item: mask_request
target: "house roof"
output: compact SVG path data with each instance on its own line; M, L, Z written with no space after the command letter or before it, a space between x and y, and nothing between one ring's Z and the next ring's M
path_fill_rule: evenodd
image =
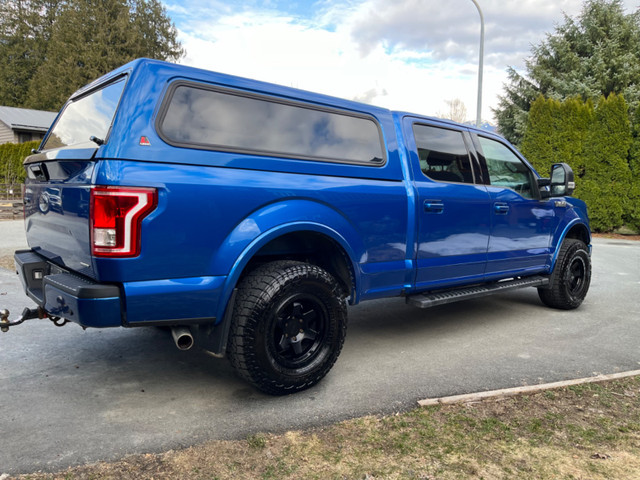
M25 130L46 132L49 128L57 116L57 112L50 112L37 110L18 108L14 107L0 106L0 120L13 130Z

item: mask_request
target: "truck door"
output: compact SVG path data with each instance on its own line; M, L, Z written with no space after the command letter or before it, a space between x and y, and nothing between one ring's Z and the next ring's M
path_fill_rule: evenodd
M491 200L491 234L489 244L486 275L488 279L537 273L545 270L550 262L550 248L551 235L558 223L553 201L541 200L534 171L505 143L496 139L473 134L474 143L489 180L487 187Z
M404 122L411 167L418 198L417 215L416 290L423 290L439 288L481 281L485 271L490 230L491 200L485 186L479 183L479 164L474 168L475 158L470 155L471 138L466 130L458 130L424 122L420 119L406 117Z

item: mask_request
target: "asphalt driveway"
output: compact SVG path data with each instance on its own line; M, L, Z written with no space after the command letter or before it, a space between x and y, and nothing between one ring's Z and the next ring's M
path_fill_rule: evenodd
M595 239L593 257L594 272L591 290L581 309L568 312L543 308L533 288L426 310L413 309L400 298L363 303L349 310L349 330L344 350L333 370L317 387L291 396L276 398L263 395L236 377L228 363L195 351L179 352L167 332L155 328L133 329L83 330L75 324L59 328L45 320L28 322L0 336L0 474L62 469L69 465L120 458L128 454L165 451L214 439L240 438L256 431L282 431L320 425L372 413L388 413L413 407L419 399L571 379L640 368L640 242ZM17 313L29 304L14 273L0 268L0 305ZM0 250L10 222L1 222Z

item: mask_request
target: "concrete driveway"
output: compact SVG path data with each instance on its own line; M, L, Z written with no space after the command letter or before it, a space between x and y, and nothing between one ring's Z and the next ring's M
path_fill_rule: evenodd
M4 221L0 220L0 257L8 255L12 255L15 250L21 248L27 248L27 243L24 228L24 221Z
M240 438L256 431L281 431L311 427L371 413L388 413L413 407L419 399L571 379L640 368L640 242L595 239L593 259L594 269L591 291L581 309L569 312L549 310L541 305L534 288L425 310L408 307L401 298L364 303L349 310L349 331L342 355L329 375L316 388L280 399L263 395L236 377L228 363L197 351L179 352L166 332L154 328L136 329L83 330L75 324L59 328L47 321L30 321L0 336L0 474L58 470L73 464L121 458L127 454L164 451L216 439ZM14 274L0 268L0 307L18 312L30 302L23 295Z

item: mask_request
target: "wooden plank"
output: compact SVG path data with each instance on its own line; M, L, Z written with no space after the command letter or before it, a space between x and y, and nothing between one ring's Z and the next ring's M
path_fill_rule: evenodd
M23 210L21 201L12 201L10 200L6 201L0 200L0 219L12 219L14 220L23 218Z
M498 400L509 397L520 395L561 388L576 385L602 382L636 376L640 376L640 370L631 371L605 375L600 375L578 379L536 385L516 387L512 388L452 396L421 400L417 403L423 407L438 405L478 402L488 400Z

